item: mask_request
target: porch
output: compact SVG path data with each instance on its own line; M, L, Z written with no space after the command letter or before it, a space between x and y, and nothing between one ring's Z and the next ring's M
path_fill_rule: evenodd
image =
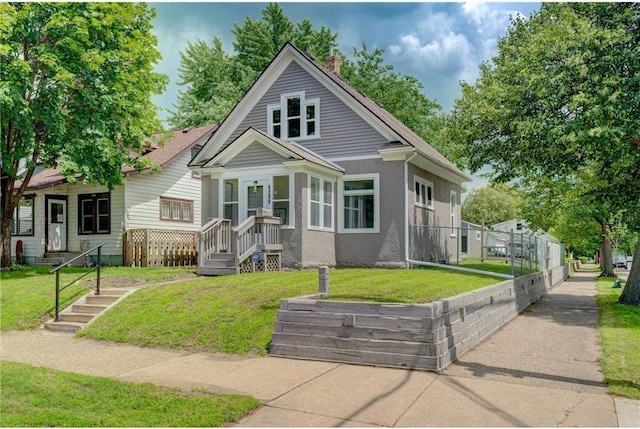
M272 216L272 210L258 209L255 215L250 217L234 228L230 219L214 218L202 227L200 234L198 275L224 275L240 273L281 271L282 253L281 218Z

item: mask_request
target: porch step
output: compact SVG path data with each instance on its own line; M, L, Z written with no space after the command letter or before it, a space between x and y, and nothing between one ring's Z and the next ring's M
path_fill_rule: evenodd
M36 257L34 263L35 266L58 266L64 263L64 258L48 257Z
M76 252L53 252L51 253L47 253L42 257L36 257L33 265L40 266L57 266L62 264L73 259L82 253ZM85 265L87 261L86 257L76 260L71 266L81 266Z
M44 324L45 329L58 332L75 332L81 329L85 326L101 313L119 300L124 295L130 291L129 289L111 288L106 288L101 290L101 295L96 295L92 292L70 306L70 308L63 310L59 315L59 321L49 321Z
M235 254L231 253L218 253L210 256L199 264L197 274L200 275L227 275L236 274L237 272L235 264Z

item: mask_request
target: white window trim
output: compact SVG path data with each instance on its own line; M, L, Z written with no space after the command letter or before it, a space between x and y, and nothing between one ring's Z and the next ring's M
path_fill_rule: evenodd
M414 205L418 207L425 208L430 210L434 210L434 187L433 183L419 176L414 175L414 190L413 188L414 196ZM431 201L424 204L416 200L417 195L415 191L415 184L417 183L425 186L425 191L427 188L431 188Z
M341 178L338 183L338 233L379 233L380 229L380 188L379 173L373 173L369 174L360 174L346 175ZM344 187L344 182L354 181L357 180L373 180L374 184L373 194L374 196L374 228L363 228L353 229L344 227L344 198L345 194ZM365 192L359 191L348 191L348 195L365 194ZM371 191L366 191L367 195Z
M267 105L267 127L269 134L274 135L272 113L275 110L280 110L280 138L284 140L295 140L295 141L316 139L321 138L320 133L320 102L319 98L305 99L305 91L298 91L296 92L284 93L280 95L280 102ZM300 126L301 136L289 138L288 122L286 112L287 99L292 98L300 98ZM306 107L312 105L315 107L315 134L311 135L307 135Z
M295 185L294 181L296 175L287 173L279 174L275 173L270 176L270 181L272 193L273 193L275 189L274 180L274 176L288 176L289 180L289 195L288 199L290 212L289 215L289 225L282 224L281 229L295 229L295 206L294 208L295 195L294 191ZM272 206L277 201L287 201L287 200L279 198L276 199L274 194L271 196Z
M307 227L309 230L313 230L333 232L335 229L335 217L334 213L335 199L335 187L333 181L324 179L323 177L307 174L307 188L308 192L307 205ZM319 199L317 202L319 205L319 226L315 226L311 225L311 207L312 203L311 196L311 181L313 177L319 181ZM330 204L331 210L331 227L329 228L324 227L324 207ZM325 183L330 183L332 188L331 204L325 203L324 198L325 191L324 190Z
M224 204L229 202L224 201L224 180L238 180L238 216L240 221L242 211L246 211L246 206L245 195L241 185L243 181L263 180L268 177L269 190L270 194L269 199L273 205L273 191L274 187L273 180L273 176L289 176L289 189L290 225L282 225L281 229L295 229L295 217L296 213L295 200L295 173L272 168L262 169L250 168L245 171L255 173L259 171L259 175L254 174L240 175L235 172L231 174L222 174L216 178L218 181L218 206L220 210L219 216L223 217Z
M451 237L457 237L457 217L458 219L457 210L458 208L457 193L456 191L450 191L450 210L451 232ZM452 202L455 201L455 203Z

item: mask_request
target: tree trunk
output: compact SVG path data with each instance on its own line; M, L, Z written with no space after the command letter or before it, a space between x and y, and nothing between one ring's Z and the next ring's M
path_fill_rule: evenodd
M619 303L623 304L640 306L640 239L639 239L634 253L633 260L629 276L622 294L619 299Z
M12 212L7 214L3 209L2 218L0 224L0 230L2 234L2 242L0 248L0 268L7 268L11 267L11 232Z
M600 277L616 277L613 267L613 262L611 244L606 224L604 222L598 221L601 227L602 235L602 240L600 260L600 265L602 272Z

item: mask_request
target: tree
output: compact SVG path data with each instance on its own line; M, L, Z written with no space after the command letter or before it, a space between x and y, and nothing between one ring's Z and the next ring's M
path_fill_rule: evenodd
M299 49L309 53L321 64L338 35L326 26L316 30L308 18L295 24L287 17L279 4L271 3L262 10L262 19L251 20L248 16L241 25L235 23L232 31L236 39L233 44L236 55L224 53L220 40L215 38L211 47L201 40L190 44L181 55L180 78L185 90L179 93L175 109L168 118L169 124L174 127L194 126L212 122L221 122L286 42L291 42ZM416 78L395 72L393 66L384 64L380 48L370 52L364 43L361 50L353 49L353 60L336 50L342 61L340 76L352 86L380 104L426 141L431 143L439 141L437 137L444 127L445 117L437 114L441 107L423 94L423 86ZM436 144L436 148L448 155L447 146Z
M262 10L262 20L252 21L248 16L242 25L234 24L232 31L237 40L233 44L239 61L253 70L258 74L262 72L286 42L292 42L299 50L306 51L322 61L328 54L330 44L336 40L338 34L323 26L318 30L313 29L310 19L305 19L295 25L291 21L285 14L281 6L277 3L270 3Z
M362 49L353 48L353 61L343 56L340 74L351 86L363 92L368 97L379 103L410 129L426 141L432 141L435 133L433 120L431 119L442 108L437 103L426 97L423 93L424 85L414 77L405 75L395 72L392 65L384 63L383 55L384 51L380 49L369 51L366 44L362 42Z
M584 200L601 226L604 246L610 234L611 221L621 212L626 224L635 231L640 227L640 141L638 137L640 119L640 3L544 3L541 9L528 20L516 19L498 45L498 55L489 63L482 64L478 81L474 85L462 83L462 98L456 101L450 133L452 139L465 148L465 155L473 172L488 164L495 170L494 181L508 181L516 178L526 186L557 181L570 186L565 190L555 187L558 192L576 192ZM640 262L635 259L622 301L640 306Z
M185 91L179 93L177 103L173 105L177 110L171 112L167 120L170 125L175 128L184 128L203 125L209 123L220 123L249 88L256 76L254 71L240 62L237 57L230 56L223 50L221 40L215 37L212 46L201 40L188 44L185 52L181 53L181 64L179 68L180 85L187 86Z
M328 53L330 44L335 41L337 34L324 26L319 29L314 29L310 20L305 19L295 25L287 16L279 4L271 3L262 10L262 19L253 21L248 16L241 25L235 23L232 32L236 38L233 45L236 55L226 53L219 38L214 38L212 46L201 40L189 44L181 56L181 64L179 70L180 84L186 88L178 94L178 100L167 120L172 127L179 128L202 125L223 120L285 43L289 41L295 44L299 49L309 52L317 58L323 59Z
M505 184L497 184L472 190L465 199L462 205L462 218L467 221L479 224L483 224L489 227L495 224L512 219L521 217L520 205L521 203L521 198L518 192L511 187Z
M154 12L144 4L111 3L0 3L0 115L2 168L1 195L2 219L0 224L2 232L1 267L8 267L11 263L11 230L12 214L29 183L37 163L49 168L57 166L72 183L80 176L86 183L99 183L110 187L122 183L121 166L127 161L129 150L139 150L144 138L161 128L150 96L164 90L168 78L153 71L153 66L160 58L155 37L151 32L151 22ZM19 168L26 159L26 170Z

